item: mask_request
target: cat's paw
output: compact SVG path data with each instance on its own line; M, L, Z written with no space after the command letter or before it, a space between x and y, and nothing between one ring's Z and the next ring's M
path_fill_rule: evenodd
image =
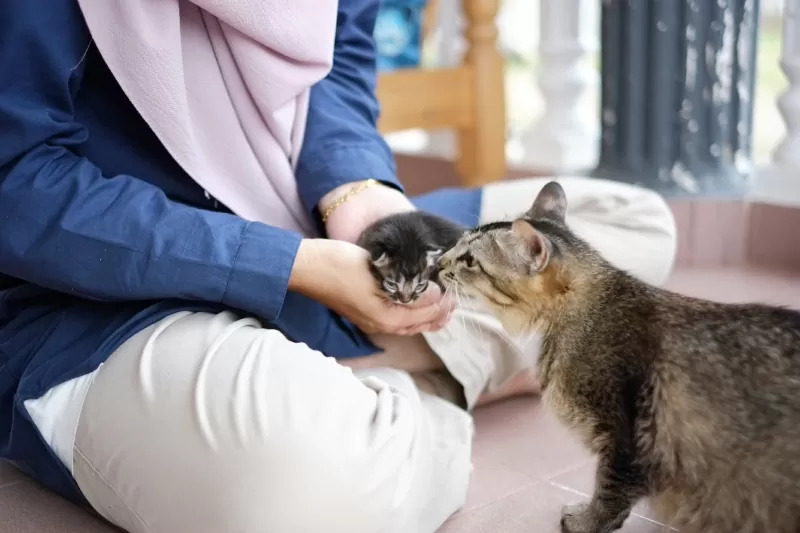
M596 533L599 528L590 511L589 503L581 503L564 506L562 510L560 524L562 533Z
M577 504L563 506L560 526L562 533L610 533L620 528L627 517L628 513L626 512L612 518L599 518L597 514L593 512L588 503L581 503Z

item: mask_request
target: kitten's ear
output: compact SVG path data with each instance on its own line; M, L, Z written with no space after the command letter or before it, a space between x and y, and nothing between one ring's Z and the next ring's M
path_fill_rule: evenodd
M564 223L567 207L567 200L566 195L561 185L555 181L549 181L543 188L537 196L532 206L526 214L526 217L534 220L541 219L549 219Z
M434 250L429 250L426 254L426 258L427 266L430 267L437 265L438 260L443 254L443 250L439 249Z
M380 269L386 267L389 263L389 259L386 253L384 252L376 259L372 260L372 263L375 267Z
M525 256L530 260L532 268L537 272L541 272L548 266L550 258L550 244L545 236L538 231L529 223L523 219L517 219L513 221L511 231L522 241Z

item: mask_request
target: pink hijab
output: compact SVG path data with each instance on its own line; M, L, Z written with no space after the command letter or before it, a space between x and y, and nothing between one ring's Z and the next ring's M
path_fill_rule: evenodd
M172 156L199 185L241 217L309 234L314 232L297 193L294 171L304 135L310 87L329 73L332 63L337 11L337 0L78 0L95 44L124 92Z

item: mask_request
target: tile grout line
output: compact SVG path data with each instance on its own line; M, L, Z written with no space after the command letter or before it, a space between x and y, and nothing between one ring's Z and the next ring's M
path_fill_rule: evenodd
M545 481L543 479L538 481L532 481L491 500L474 507L463 512L459 512L458 515L453 515L452 519L457 516L461 517L468 516L479 510L494 504L504 499L519 493Z
M590 463L594 460L590 458L559 471L546 477L536 478L526 476L528 482L506 493L467 510L454 515L453 518L457 516L467 516L477 511L530 488L538 484L547 485L574 493L583 497L588 497L587 495L580 492L552 481L552 478L582 467Z
M577 463L576 463L550 474L540 477L525 475L527 482L520 486L512 490L474 507L458 513L458 516L467 516L478 510L494 504L501 500L514 495L538 484L549 485L551 479L571 471L582 467L592 462L595 459L589 458ZM510 466L501 462L504 467L510 468Z
M578 463L572 465L549 475L541 478L541 480L551 482L555 478L583 467L595 461L595 458L590 457Z
M578 495L582 497L587 498L592 496L585 494L578 490L572 488L552 481L546 482L553 487L560 489L573 494Z

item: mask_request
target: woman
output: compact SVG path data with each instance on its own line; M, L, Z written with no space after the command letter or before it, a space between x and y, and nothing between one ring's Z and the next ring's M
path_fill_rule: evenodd
M491 318L460 310L458 321L435 287L413 308L389 307L376 295L363 250L351 244L368 223L394 212L422 207L469 225L523 211L543 182L536 180L433 193L408 201L396 177L391 152L376 130L374 26L379 0L294 0L290 3L229 0L152 0L126 3L103 0L4 0L0 8L0 238L0 454L64 497L89 506L128 532L433 532L462 504L470 475L471 409L480 401L531 390L524 379L536 356L536 345L517 346ZM617 264L656 284L665 281L676 249L673 221L664 202L653 193L622 184L565 178L572 226Z

